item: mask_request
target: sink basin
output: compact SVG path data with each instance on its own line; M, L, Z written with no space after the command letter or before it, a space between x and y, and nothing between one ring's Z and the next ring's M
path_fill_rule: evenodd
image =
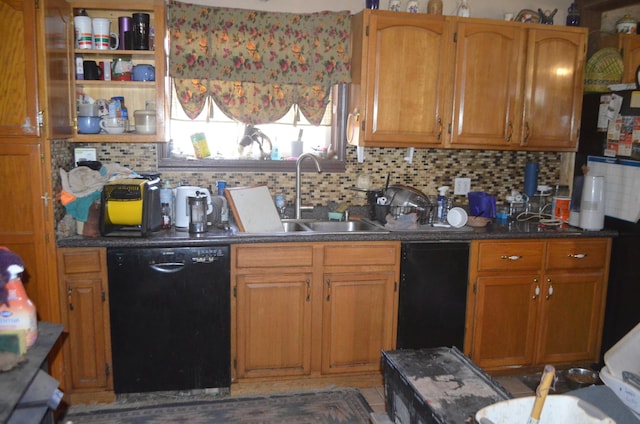
M327 232L332 233L336 232L340 233L345 232L349 233L356 232L374 232L383 231L378 227L362 221L314 221L306 224L313 232Z
M282 221L284 232L288 232L311 231L308 227L299 222L293 221L286 221Z
M306 219L298 220L284 219L282 222L285 233L301 233L308 232L329 234L352 233L387 232L387 230L378 226L362 221L338 221L320 220Z

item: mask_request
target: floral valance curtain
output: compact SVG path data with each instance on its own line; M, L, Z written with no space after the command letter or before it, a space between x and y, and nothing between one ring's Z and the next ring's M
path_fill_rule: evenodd
M350 57L349 53L350 17L348 12L323 12L308 14L265 12L239 9L210 7L185 3L173 2L168 5L168 23L170 35L169 73L173 78L179 102L191 120L201 113L208 99L215 102L227 115L247 124L260 124L280 119L295 103L311 124L319 124L325 111L331 85L350 81Z

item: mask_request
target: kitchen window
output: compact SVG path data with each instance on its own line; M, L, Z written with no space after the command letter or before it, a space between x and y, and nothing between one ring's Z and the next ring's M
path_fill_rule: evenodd
M232 170L273 171L291 171L295 169L295 151L299 146L298 139L302 140L302 153L314 153L321 159L323 168L328 171L343 172L345 168L345 141L344 130L346 123L348 85L340 84L333 87L330 100L319 126L310 124L294 105L283 117L274 123L255 125L256 129L265 136L245 137L247 126L227 116L212 102L206 106L201 114L193 120L188 117L178 102L170 101L170 118L168 123L170 142L161 146L160 168L190 169L228 171ZM197 158L193 139L199 139L195 143L207 143L208 157ZM176 94L174 89L172 95L166 98L173 99ZM246 144L250 137L257 141ZM200 133L205 137L197 137Z
M304 143L302 152L313 151L326 163L325 170L344 170L344 124L346 120L346 86L350 81L350 16L348 12L320 12L308 14L281 13L206 6L177 2L167 4L167 21L169 32L169 73L171 80L169 132L171 143L163 149L160 164L161 168L216 169L265 171L294 170L295 160L301 153L293 142L299 139Z

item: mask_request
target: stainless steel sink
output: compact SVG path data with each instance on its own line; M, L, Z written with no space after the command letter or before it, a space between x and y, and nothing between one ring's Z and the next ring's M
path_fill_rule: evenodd
M359 232L364 231L368 232L373 231L380 231L379 227L360 221L317 221L308 223L307 225L312 231L319 232Z
M318 220L308 219L294 220L286 219L282 221L285 233L291 233L308 232L328 234L355 233L388 232L386 229L367 222L354 220L355 221L340 221Z
M293 221L289 221L283 220L282 223L283 224L284 232L288 233L291 232L306 232L311 231L311 229L299 222Z

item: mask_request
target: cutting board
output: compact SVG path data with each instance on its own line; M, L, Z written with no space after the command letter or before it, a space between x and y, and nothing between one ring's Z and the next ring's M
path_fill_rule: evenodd
M225 189L225 194L237 225L241 232L254 233L263 233L284 232L284 229L272 197L267 186L256 186L252 187L237 187Z

